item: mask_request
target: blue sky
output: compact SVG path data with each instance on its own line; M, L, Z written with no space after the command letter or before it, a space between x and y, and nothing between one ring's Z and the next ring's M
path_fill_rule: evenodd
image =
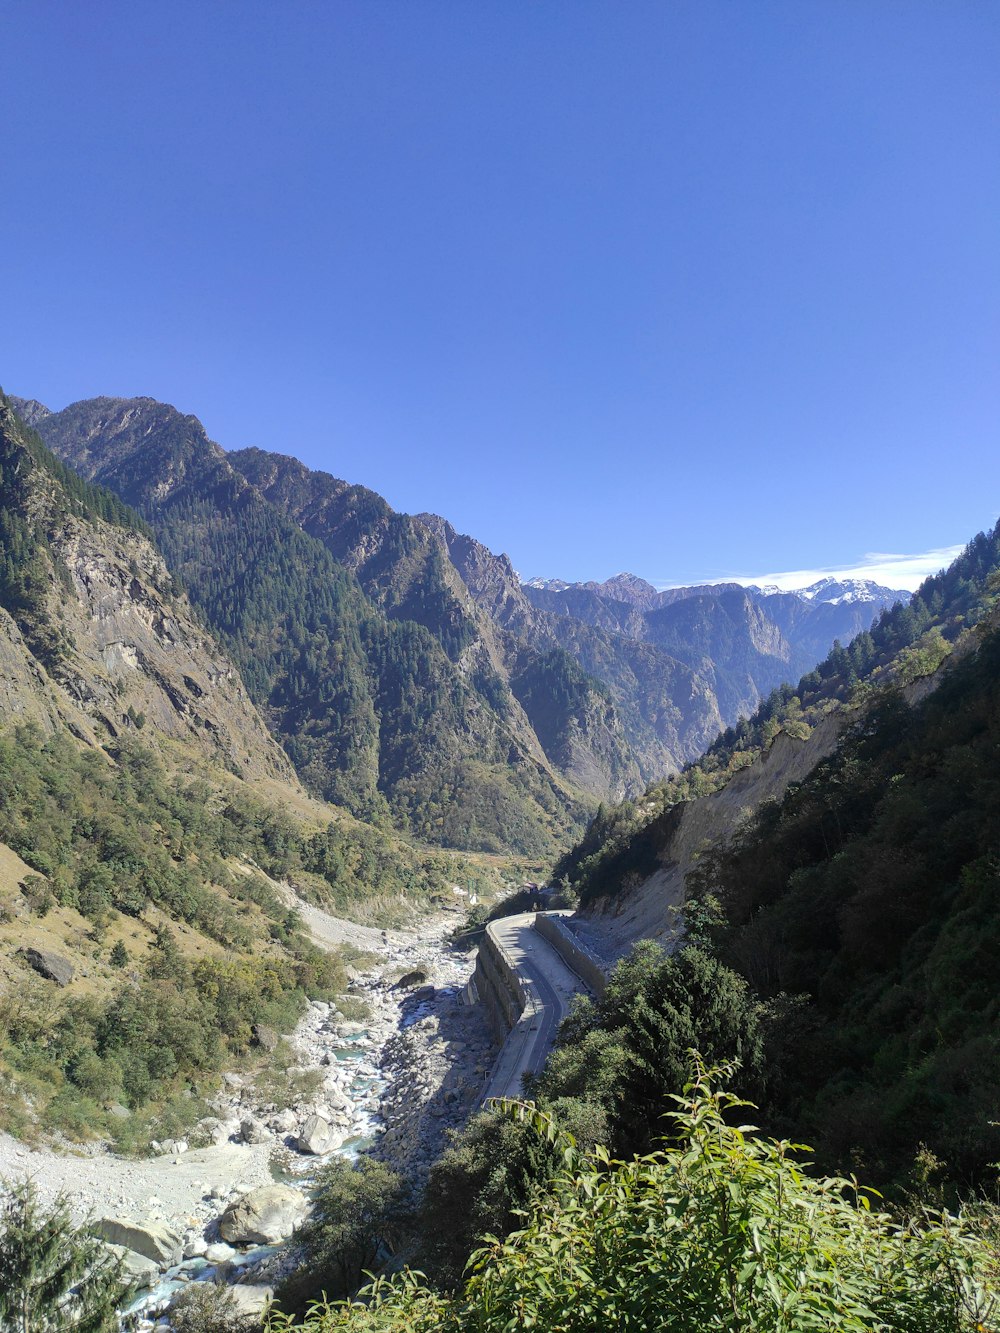
M985 2L555 0L221 0L20 2L3 5L0 122L4 183L0 236L4 265L0 384L58 407L92 394L151 394L199 416L222 445L272 447L382 492L397 509L436 511L510 557L524 574L599 579L626 568L661 583L874 565L867 552L927 562L995 520L1000 509L1000 6Z

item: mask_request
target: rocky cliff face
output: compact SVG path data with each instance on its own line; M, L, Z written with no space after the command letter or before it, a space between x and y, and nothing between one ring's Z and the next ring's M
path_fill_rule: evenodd
M845 643L869 626L880 609L908 599L908 594L858 580L840 584L828 579L800 592L785 592L730 583L660 590L633 575L623 574L602 583L569 584L558 580L532 579L522 590L535 609L655 646L696 673L716 699L723 727L753 712L760 700L779 684L796 681L827 655L836 640Z
M522 586L508 557L495 555L473 538L459 534L441 517L424 514L418 519L437 535L474 600L495 624L540 654L562 649L586 672L602 684L624 726L644 783L698 756L723 725L717 701L707 678L675 655L629 631L628 614L587 617L555 609L543 600L537 602L528 588Z
M272 739L234 667L197 622L156 549L140 531L103 518L83 499L68 494L58 475L47 469L5 401L0 404L0 464L4 479L2 498L5 546L15 564L30 569L30 585L7 579L5 605L0 611L0 722L33 721L47 731L66 725L79 737L92 742L142 730L148 744L166 736L244 776L295 779L286 756Z
M506 722L517 744L551 766L575 788L598 798L620 797L641 788L647 774L633 751L628 725L595 680L587 680L571 656L560 661L556 637L536 639L525 632L537 619L521 593L518 579L506 556L498 557L436 516L397 514L375 493L308 469L296 460L256 449L229 455L235 467L270 500L356 574L366 594L393 619L411 619L426 627L439 641L466 680L476 682L487 698L505 700ZM656 756L654 771L674 766L672 754Z
M344 801L366 817L384 796L416 831L427 836L427 820L415 814L434 778L475 742L475 762L518 769L544 810L574 791L598 799L627 797L701 753L736 707L755 702L752 683L718 684L707 649L642 633L644 605L659 596L639 580L623 578L600 594L601 613L574 615L532 603L510 562L435 515L397 515L376 493L309 469L290 457L254 449L225 454L206 437L200 423L150 399L94 399L55 413L33 408L48 443L81 474L111 487L151 521L170 562L233 652L259 705L306 780L329 798ZM301 679L289 692L290 663L276 673L266 665L271 648L263 635L247 638L252 601L269 602L277 627L294 611L276 603L272 587L248 597L244 588L224 588L227 572L248 566L251 579L281 545L283 563L311 569L301 576L313 586L336 579L335 570L301 545L304 537L320 545L363 594L345 592L333 611L343 658L337 733L302 696ZM414 727L423 706L407 685L407 716L394 725L399 696L385 676L386 658L423 658L432 650L413 639L416 625L434 638L441 654L423 668L418 693L445 688L452 701L461 700L452 728L440 714ZM387 634L383 617L410 646L371 651ZM609 601L607 591L629 593L632 603ZM231 528L248 529L234 544Z

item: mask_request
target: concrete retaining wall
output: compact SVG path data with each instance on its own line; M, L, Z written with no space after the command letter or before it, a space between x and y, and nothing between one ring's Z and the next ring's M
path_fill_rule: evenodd
M527 998L513 962L487 928L480 945L473 979L480 999L486 1007L493 1033L497 1040L502 1042L518 1021L526 1006Z
M551 943L572 971L582 980L595 996L599 998L604 994L607 982L605 970L597 958L565 923L559 915L546 913L536 913L534 929Z

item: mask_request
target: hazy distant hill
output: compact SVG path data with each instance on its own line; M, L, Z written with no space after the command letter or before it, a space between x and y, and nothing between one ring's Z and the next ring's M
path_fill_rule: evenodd
M535 608L578 620L657 646L696 671L713 688L725 726L752 712L763 697L778 684L796 679L827 654L836 640L846 642L871 624L880 609L908 599L909 594L864 580L821 580L805 589L790 592L725 583L659 590L635 575L624 573L604 582L571 584L561 580L532 579L524 585L525 594Z

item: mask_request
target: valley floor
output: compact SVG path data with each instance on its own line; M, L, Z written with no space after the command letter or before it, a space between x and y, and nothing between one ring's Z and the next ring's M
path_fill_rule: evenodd
M303 904L300 910L317 941L330 947L346 942L377 955L380 961L352 983L352 990L372 1011L363 1023L343 1021L331 1006L314 1001L289 1040L297 1062L292 1072L308 1090L297 1103L284 1107L269 1100L275 1093L232 1074L223 1076L223 1088L214 1102L213 1144L189 1150L184 1144L163 1145L171 1150L143 1160L123 1158L98 1145L33 1148L0 1133L0 1180L31 1179L43 1202L65 1193L77 1218L109 1216L141 1223L163 1222L184 1236L187 1246L215 1239L216 1220L232 1200L277 1178L306 1187L323 1158L297 1153L293 1142L306 1118L317 1112L329 1116L347 1142L339 1151L350 1153L352 1141L374 1136L374 1153L417 1180L445 1144L447 1128L461 1124L477 1106L495 1053L482 1007L465 1005L460 994L473 969L475 954L455 952L446 939L456 920L454 913L424 920L414 932L385 932L343 921ZM247 1142L240 1126L254 1123L263 1141ZM401 977L422 972L427 980L399 986ZM355 1043L356 1060L345 1061L345 1041Z

